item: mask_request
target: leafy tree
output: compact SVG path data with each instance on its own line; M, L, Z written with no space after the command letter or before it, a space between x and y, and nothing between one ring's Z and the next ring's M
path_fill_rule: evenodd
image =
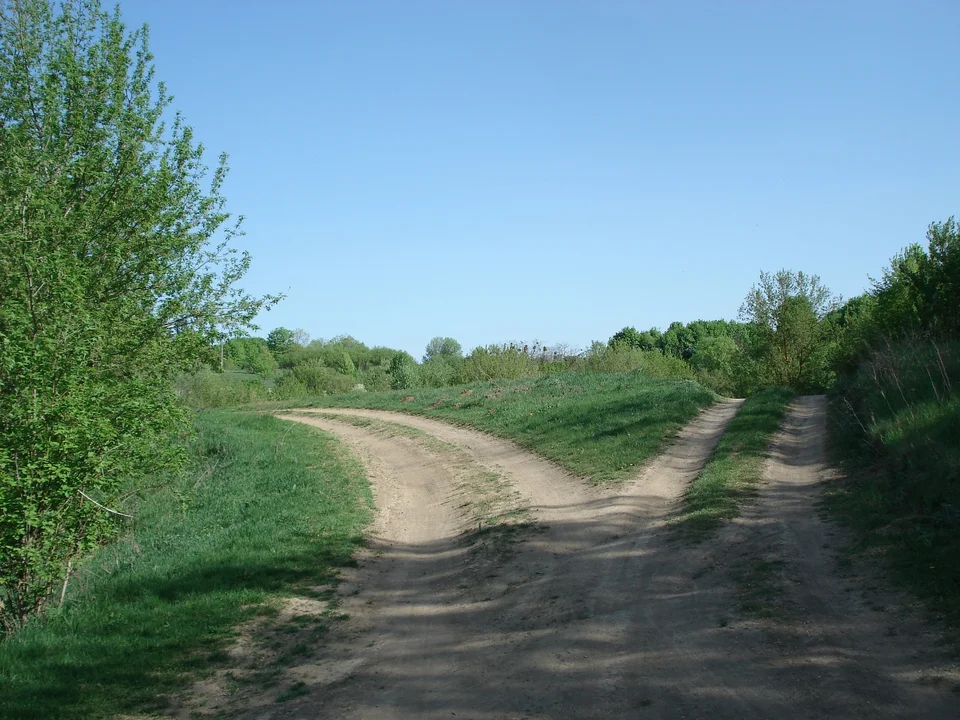
M834 296L817 275L807 275L801 271L796 273L786 270L781 270L774 274L761 271L760 282L751 289L740 309L740 316L743 321L775 329L777 321L777 313L786 299L799 296L807 300L816 318L821 319L839 306L840 299Z
M740 311L741 318L754 326L748 350L759 364L759 369L762 374L761 384L776 385L788 385L798 390L820 389L825 381L826 349L823 343L825 326L820 322L839 305L839 300L823 285L818 276L781 270L774 275L762 271L759 283L748 293Z
M804 296L789 296L782 301L776 311L776 327L772 336L771 351L771 369L773 370L776 384L805 389L814 385L811 365L811 361L820 345L821 335L818 319L809 299Z
M278 327L270 332L266 338L266 342L271 352L276 356L282 355L291 349L296 345L294 331L284 327Z
M182 456L174 435L189 428L189 416L178 403L170 380L227 333L249 326L255 314L277 298L253 298L234 287L249 267L249 256L234 252L229 243L240 234L239 221L231 222L220 190L228 169L224 155L208 177L202 149L179 114L163 122L170 100L162 84L155 85L146 28L128 33L118 14L103 11L97 0L0 0L0 375L0 622L10 630L43 606L70 561L112 532L121 511L120 489L131 479L178 466Z
M668 328L661 338L659 344L664 354L673 357L688 360L692 357L694 351L695 337L692 331L685 326L682 322L674 321Z
M690 361L691 365L697 370L729 376L733 374L735 361L740 350L733 338L728 336L708 337L698 343Z
M426 346L423 362L425 363L435 359L460 359L463 357L462 352L462 348L459 342L452 338L439 336L433 338Z
M611 337L608 343L609 347L619 346L640 349L642 349L643 341L642 335L635 327L627 326L616 333Z
M244 369L259 376L264 378L273 375L278 368L278 364L265 343L257 343L247 355Z
M875 282L871 292L876 300L876 334L888 337L905 334L919 334L937 337L960 337L960 227L952 217L945 222L930 224L927 234L928 246L927 251L917 244L909 246L894 257L880 280Z

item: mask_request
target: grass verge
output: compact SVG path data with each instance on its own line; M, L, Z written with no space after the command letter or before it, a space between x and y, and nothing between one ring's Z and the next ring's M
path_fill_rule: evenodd
M786 388L776 388L758 393L746 399L717 445L711 458L684 494L680 513L673 521L675 528L691 541L700 542L710 537L724 522L737 516L744 500L754 495L762 474L763 466L771 436L778 430L793 396L792 391Z
M340 567L349 563L371 514L372 500L361 466L332 438L313 429L265 416L218 411L199 414L192 470L142 499L127 535L90 558L74 576L62 611L31 623L0 645L0 718L109 718L124 714L161 712L169 706L165 697L229 662L226 651L241 624L277 612L282 599L297 595L325 599Z
M392 410L439 418L504 437L551 460L577 475L588 476L597 483L624 479L633 474L704 407L717 400L713 392L694 381L653 379L638 373L565 373L545 377L491 381L446 388L335 395L273 407L348 407Z
M932 613L946 623L952 644L960 653L960 394L953 388L960 385L960 341L938 343L914 341L873 352L855 373L841 382L832 394L829 425L834 462L845 474L827 486L824 506L835 517L856 532L856 542L850 549L850 560L858 556L881 559L892 579L921 598Z

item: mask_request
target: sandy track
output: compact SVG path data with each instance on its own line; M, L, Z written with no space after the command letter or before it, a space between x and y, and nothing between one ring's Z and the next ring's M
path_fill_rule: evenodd
M720 538L732 558L776 564L776 572L768 584L776 591L771 601L774 619L743 624L740 635L753 646L755 677L761 687L778 687L782 696L797 707L788 717L821 718L960 718L960 695L950 690L960 682L960 674L936 646L934 632L923 623L907 597L875 586L873 578L839 574L835 549L849 542L842 530L820 518L817 506L821 482L831 474L826 462L826 399L822 396L798 398L780 432L775 436L765 471L767 481L758 503Z
M540 527L509 553L479 556L466 533L473 524L451 459L408 438L392 437L334 419L305 414L289 417L336 433L366 459L378 507L371 550L341 588L349 620L341 624L317 658L291 672L308 683L310 694L280 706L250 709L249 718L576 718L959 717L957 698L944 687L920 686L902 661L911 643L883 637L878 628L860 623L850 594L837 590L848 604L839 607L832 590L818 600L837 617L799 613L789 622L738 619L734 609L741 597L730 573L731 563L776 549L785 576L794 577L783 602L803 609L833 570L813 507L816 483L823 474L822 403L795 407L766 472L771 481L759 503L717 543L695 549L674 540L664 528L684 488L702 466L739 405L733 401L710 408L682 432L673 446L631 482L615 490L598 490L510 443L425 418L375 411L328 411L411 425L460 449L471 464L503 475Z

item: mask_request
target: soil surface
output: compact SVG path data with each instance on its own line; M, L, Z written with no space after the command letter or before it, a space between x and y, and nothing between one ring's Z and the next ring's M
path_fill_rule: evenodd
M901 597L863 593L864 579L840 574L832 547L844 541L838 530L817 516L818 485L826 476L824 399L800 398L774 443L758 501L714 540L695 547L678 540L668 523L686 486L695 477L738 408L738 401L723 402L700 414L662 455L626 484L598 488L503 440L429 419L379 411L349 410L300 411L284 417L331 431L353 448L367 465L378 509L369 547L338 589L348 618L335 624L315 657L288 669L289 678L301 682L299 695L283 702L248 695L241 716L252 718L530 718L960 718L960 678ZM394 423L420 432L391 432Z

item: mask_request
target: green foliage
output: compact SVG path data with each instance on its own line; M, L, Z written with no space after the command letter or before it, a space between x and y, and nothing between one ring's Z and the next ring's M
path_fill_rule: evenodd
M874 283L872 294L876 299L876 320L886 333L897 331L911 334L922 333L932 337L960 337L960 227L952 217L945 222L930 224L927 234L928 247L925 252L919 245L911 245L892 259L890 268L884 271L882 279Z
M538 371L535 355L536 347L532 353L530 346L516 343L494 344L474 349L461 365L459 380L464 383L494 379L514 379L536 375Z
M272 376L277 369L278 364L268 346L268 342L260 338L235 338L227 342L224 349L224 354L231 367L239 369L264 377Z
M145 29L128 34L117 14L104 13L97 2L0 1L0 298L0 622L6 629L15 627L44 605L52 588L63 580L63 568L113 532L116 519L86 498L110 507L120 502L120 489L128 478L150 475L179 464L182 455L172 437L189 426L169 383L175 374L188 369L227 333L245 327L272 298L253 299L233 287L248 269L249 257L234 254L229 242L240 233L239 223L230 224L221 189L227 170L225 156L206 183L203 150L178 114L162 122L171 100L162 86L155 86Z
M460 343L453 338L445 337L435 337L427 344L423 360L424 364L437 359L456 360L462 358L462 349Z
M574 473L592 477L595 482L616 481L631 476L704 407L715 401L715 394L695 382L653 379L639 373L625 374L567 373L542 377L490 381L445 388L329 396L310 402L314 407L363 407L403 411L443 419L477 428L511 440L554 461ZM413 401L401 401L413 394Z
M350 391L356 384L356 379L351 376L343 374L332 368L316 363L308 363L295 366L292 371L293 377L306 388L309 393L316 394L340 393Z
M677 528L690 539L701 542L711 536L723 522L738 516L743 502L753 496L762 477L763 467L771 438L778 430L793 397L793 392L786 388L774 388L757 393L746 399L717 445L711 458L684 494L682 511L674 521Z
M358 379L364 386L365 390L374 392L383 391L391 389L391 377L389 373L389 369L379 365L358 373Z
M659 344L662 351L666 356L682 359L688 359L692 356L695 340L693 332L680 322L673 322L662 336Z
M396 354L392 359L390 365L389 374L391 378L391 388L397 390L405 390L414 388L418 386L420 382L418 369L414 360L409 354L401 352Z
M258 377L245 373L216 373L206 368L194 373L186 373L177 378L174 384L178 396L185 405L199 409L233 406L272 399L265 386Z
M333 354L331 359L333 363L329 366L340 374L347 375L353 375L356 369L350 354L345 349L341 349Z
M740 310L741 318L749 322L753 328L746 351L754 361L760 387L786 385L799 392L821 391L831 380L829 366L830 354L825 339L830 323L824 319L838 308L839 300L823 285L818 276L781 270L774 275L762 271L759 283L749 292Z
M281 356L297 346L296 339L296 333L292 330L282 327L278 327L269 333L266 340L266 344L275 357Z
M418 371L421 386L437 388L449 386L455 384L459 376L461 362L454 358L446 358L442 356L437 356L419 365Z
M657 349L657 336L652 335L655 330L642 333L638 331L633 327L624 327L610 338L608 345L612 347L619 346L647 351Z
M740 350L735 340L731 336L706 338L695 346L693 355L689 361L694 370L717 373L726 376L733 376L736 360Z
M781 270L774 274L761 271L759 283L752 288L740 309L741 318L748 322L773 329L777 328L778 314L786 301L791 298L805 298L818 321L839 306L839 300L823 284L819 276L785 270Z
M111 718L167 714L164 697L219 669L239 626L253 619L258 626L283 599L334 582L339 568L349 563L371 514L372 500L361 468L332 437L317 430L262 415L221 412L204 412L197 416L198 433L189 446L189 471L155 479L160 487L142 494L133 507L134 516L122 538L76 568L62 611L52 611L44 622L31 623L0 645L0 717L26 720Z
M676 357L665 356L658 351L643 351L622 343L615 343L609 346L596 341L586 355L585 366L588 371L604 373L621 372L638 372L652 378L693 379L695 374L689 365Z
M862 357L866 354L873 343L877 328L876 313L876 298L868 292L849 300L842 306L827 316L824 321L825 325L824 336L829 345L828 350L831 366L838 375L843 376L854 373Z

